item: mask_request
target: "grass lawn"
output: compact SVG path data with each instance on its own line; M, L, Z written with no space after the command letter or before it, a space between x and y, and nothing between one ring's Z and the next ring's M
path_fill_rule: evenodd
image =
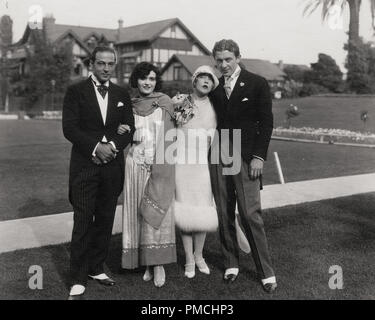
M104 288L90 281L85 299L123 299L128 300L139 299L143 300L170 299L216 299L220 300L241 299L375 299L375 279L372 275L375 262L375 222L374 217L375 193L360 195L268 210L263 213L271 254L277 277L279 287L273 295L265 294L256 280L255 267L250 255L241 254L239 279L233 284L228 286L222 282L222 262L218 236L215 232L208 235L205 250L205 258L211 268L211 275L207 276L197 272L197 276L191 281L183 276L184 256L181 241L178 235L178 263L166 266L167 284L159 290L153 284L142 281L142 270L120 272L121 236L117 235L113 237L107 265L110 272L117 281L117 285L112 288ZM0 254L0 299L66 299L68 282L69 244L51 246ZM43 269L43 290L28 290L29 269L30 265L40 265ZM343 273L343 290L331 290L328 285L330 277L329 268L334 265L341 266Z
M285 112L290 103L297 105L300 111L300 115L293 119L291 123L293 127L304 127L345 129L353 131L364 131L363 123L360 119L360 115L361 111L368 111L369 118L366 125L366 130L375 133L375 97L308 97L304 98L279 100L273 102L274 124L275 127L284 126Z
M68 189L68 172L70 152L70 145L62 135L60 122L35 120L25 121L9 121L1 120L0 125L0 221L49 214L71 211L71 207L67 199ZM268 160L265 166L264 184L271 184L278 183L278 177L274 160L273 152L278 151L286 182L374 172L375 154L374 149L288 142L272 140L270 146Z

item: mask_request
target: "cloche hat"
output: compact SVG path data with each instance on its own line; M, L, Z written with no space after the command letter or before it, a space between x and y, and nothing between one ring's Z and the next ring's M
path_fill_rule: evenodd
M195 71L192 77L192 83L194 87L194 83L198 75L203 74L207 74L211 76L214 84L213 90L219 85L219 81L211 67L207 65L203 65L203 66L198 67Z

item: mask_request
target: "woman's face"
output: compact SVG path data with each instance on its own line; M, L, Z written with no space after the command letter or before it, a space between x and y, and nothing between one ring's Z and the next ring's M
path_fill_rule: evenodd
M199 75L198 75L195 81L195 92L200 96L204 96L208 95L213 88L214 84L210 76L206 74L201 74Z
M147 96L151 94L155 89L156 83L156 74L154 71L150 71L150 73L143 79L138 79L138 87L139 93L143 96Z

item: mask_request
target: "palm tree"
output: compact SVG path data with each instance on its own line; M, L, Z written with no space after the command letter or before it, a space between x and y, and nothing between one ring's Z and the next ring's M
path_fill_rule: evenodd
M313 12L320 6L322 6L322 20L324 21L329 19L331 10L334 6L338 6L342 14L348 5L350 13L349 28L349 34L348 43L344 45L344 49L348 51L346 62L346 67L348 70L346 84L350 91L358 93L369 93L370 88L369 83L371 82L368 77L367 71L365 71L367 67L366 64L367 58L366 47L362 39L359 35L359 16L362 0L304 0L309 1L304 10L304 15L308 14L309 15ZM375 31L374 20L375 22L375 0L370 0L370 12L372 20L372 26Z
M350 12L349 29L349 43L356 43L359 39L359 17L361 2L363 0L305 0L309 1L304 10L304 15L307 14L309 15L313 12L320 6L322 6L322 21L329 19L329 11L333 6L339 4L342 13L348 4ZM375 0L370 0L370 11L372 19L372 23L374 30L375 12Z

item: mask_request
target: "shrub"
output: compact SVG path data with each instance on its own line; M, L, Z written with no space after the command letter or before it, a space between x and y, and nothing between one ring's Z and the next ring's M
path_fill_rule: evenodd
M326 88L320 85L312 83L306 83L308 84L304 84L299 94L302 97L320 94L325 93L329 93L330 91Z

